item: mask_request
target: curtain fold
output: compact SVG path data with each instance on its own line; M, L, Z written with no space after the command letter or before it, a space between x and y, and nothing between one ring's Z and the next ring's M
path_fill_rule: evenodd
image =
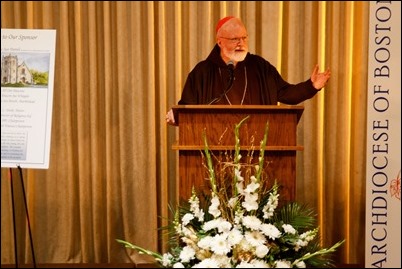
M154 251L166 251L166 236L158 228L167 225L170 216L169 205L176 206L178 154L170 147L177 139L177 128L165 124L164 115L179 99L187 75L196 64L207 57L215 43L215 23L223 16L232 15L241 17L249 31L250 53L259 54L276 66L285 79L292 83L308 80L315 63L320 64L320 70L330 67L332 75L328 85L312 99L303 102L305 109L298 127L298 143L305 147L297 156L297 201L307 203L316 208L323 244L329 245L346 238L346 244L335 254L338 263L364 264L364 249L361 244L365 225L365 155L368 12L369 2L327 1L286 2L200 1L1 1L1 28L46 29L57 29L56 57L50 161L50 169L43 170L23 169L23 175L37 263L130 263L136 254L117 243L115 239L123 239ZM14 264L14 238L11 196L11 183L14 191L18 256L20 263L32 263L30 244L21 190L20 175L17 169L1 168L1 264Z

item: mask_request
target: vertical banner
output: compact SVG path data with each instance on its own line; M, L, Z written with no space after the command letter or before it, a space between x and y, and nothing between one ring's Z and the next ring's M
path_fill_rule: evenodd
M366 224L365 247L365 268L401 268L401 1L370 1L370 8L369 52L368 59L368 88L367 135L366 190Z
M55 52L56 40L56 30L7 29L1 29L1 167L41 168L46 169L49 165L50 144L52 115Z

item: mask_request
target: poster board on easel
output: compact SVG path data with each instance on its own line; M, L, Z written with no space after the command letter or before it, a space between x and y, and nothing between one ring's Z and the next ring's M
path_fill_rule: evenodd
M12 167L47 169L49 164L53 100L56 36L56 30L48 29L1 29L1 124L1 167Z

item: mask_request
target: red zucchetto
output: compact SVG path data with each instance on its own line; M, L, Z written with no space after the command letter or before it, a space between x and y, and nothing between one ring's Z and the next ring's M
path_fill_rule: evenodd
M229 16L225 17L219 20L219 21L216 27L216 34L220 28L229 20L235 17L233 16Z

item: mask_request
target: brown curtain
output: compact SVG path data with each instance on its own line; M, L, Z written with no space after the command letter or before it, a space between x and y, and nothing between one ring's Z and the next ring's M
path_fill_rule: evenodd
M22 178L18 169L2 168L1 193L1 264L14 263L14 236L11 185L15 196L15 222L19 262L32 263L30 243L20 179L23 179L37 263L130 263L136 254L117 243L115 239L123 239L155 251L165 251L165 245L159 227L166 225L169 214L168 206L176 204L176 189L177 153L170 148L177 137L177 128L165 125L164 114L178 101L187 75L197 62L207 57L214 44L214 27L219 18L228 15L240 16L244 21L250 34L250 52L263 56L274 65L289 82L294 83L308 79L316 62L322 69L330 67L332 74L329 84L314 98L303 103L305 109L298 128L298 142L305 147L297 156L297 201L309 204L317 210L323 244L330 245L342 239L347 241L335 255L339 263L364 264L366 95L368 18L369 2L322 2L190 1L152 2L122 1L1 1L1 28L57 29L57 37L50 161L50 169L22 169Z

